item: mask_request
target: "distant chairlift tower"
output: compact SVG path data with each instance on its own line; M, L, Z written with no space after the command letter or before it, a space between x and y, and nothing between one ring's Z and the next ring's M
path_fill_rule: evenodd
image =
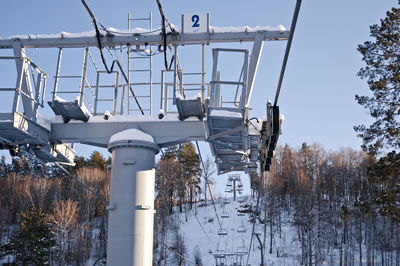
M240 174L230 174L228 180L229 183L233 184L232 190L230 192L234 193L233 194L233 200L236 201L236 192L242 193L243 187L241 180Z

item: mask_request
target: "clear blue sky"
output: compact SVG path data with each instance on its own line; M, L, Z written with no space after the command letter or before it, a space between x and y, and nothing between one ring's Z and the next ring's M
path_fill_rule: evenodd
M288 143L293 146L300 146L303 141L320 143L328 150L334 150L345 145L358 150L361 142L356 136L352 128L356 124L371 122L365 111L354 100L354 94L368 94L366 82L359 79L356 74L362 65L360 54L356 51L357 45L369 39L369 25L377 23L384 17L386 11L398 3L394 0L338 0L334 1L318 0L304 0L300 14L279 102L281 112L286 116L279 144ZM60 1L48 0L39 1L17 0L2 0L0 14L0 38L7 38L12 35L87 31L93 28L90 18L79 0ZM164 0L162 2L166 15L173 24L180 25L180 17L181 13L210 12L212 26L251 26L264 25L275 26L281 24L289 28L294 7L296 0L272 0L268 1L256 0L239 1L225 0L210 1ZM258 71L251 103L253 116L263 116L265 112L265 103L268 98L273 100L286 42L266 42ZM143 16L153 11L153 26L159 28L160 18L155 1L86 0L97 18L107 27L125 29L127 24L127 13L131 12L135 16ZM29 50L28 55L34 59L50 76L54 75L57 51L53 48L46 51ZM183 53L183 67L187 66L189 71L196 71L197 66L188 61L189 53ZM75 73L80 73L81 55L73 52L69 59L76 61L78 68L74 69ZM206 55L208 74L212 64L210 50ZM79 146L77 152L83 155L90 153L90 149ZM0 73L0 87L11 79ZM161 61L155 61L155 68L162 68ZM47 87L52 89L54 80L50 79ZM251 47L247 44L239 44L233 47ZM6 51L0 51L0 55L10 54ZM208 145L202 145L205 154ZM0 97L0 103L4 104L5 100ZM45 113L50 113L47 106Z

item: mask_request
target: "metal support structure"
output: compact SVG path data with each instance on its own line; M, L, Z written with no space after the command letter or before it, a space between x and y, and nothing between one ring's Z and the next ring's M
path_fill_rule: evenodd
M173 85L173 104L176 105L176 92L177 80L178 62L177 58L178 54L177 47L175 44L174 49L174 67L173 72L174 70Z
M26 55L25 50L19 41L15 40L12 45L14 52L14 56L22 58L22 60L15 60L17 72L17 78L18 76L16 87L16 94L14 100L14 108L13 106L14 111L18 111L18 105L19 99L21 96L24 110L24 114L28 117L26 118L36 121L36 117L34 109L35 109L35 104L32 100L34 96L33 97L32 83L30 77L27 72L28 72L28 67L25 59Z
M88 57L89 48L87 47L86 46L84 53L83 65L82 70L81 80L80 89L79 106L82 107L83 103L84 93L86 78L87 65Z
M238 190L237 186L236 188L237 182L241 182L241 180L240 175L236 174L234 175L229 175L228 182L232 182L233 186L232 190L233 194L233 200L236 201L236 193Z
M261 234L255 233L254 234L256 237L260 245L261 261L260 265L263 266L264 266L264 249L263 244L259 236Z
M55 76L54 88L53 90L52 101L54 102L57 93L58 87L58 85L60 73L61 68L62 52L62 48L59 48L59 52L58 55L56 71Z
M151 136L137 129L129 129L112 135L108 148L112 155L110 195L108 234L107 257L107 265L123 265L144 266L152 264L154 207L155 155L160 149Z
M254 82L258 68L259 63L262 52L264 40L263 32L259 32L257 35L255 40L253 46L250 58L248 74L247 96L246 105L246 110L249 106L249 104L251 97L252 91L254 86Z
M258 32L265 32L264 40L273 41L280 41L287 40L289 36L289 31L273 30L255 30L251 28L247 28L246 30L238 31L227 31L215 30L215 28L211 27L210 32L202 33L181 33L177 32L173 34L168 34L166 40L168 45L199 45L205 43L209 44L211 43L254 42ZM97 47L98 45L97 39L95 35L87 37L71 37L65 38L61 32L59 37L45 37L29 38L29 35L24 38L19 38L22 47L29 48L73 48L90 46L88 47ZM116 46L124 46L129 45L133 46L140 45L157 45L162 43L163 37L160 33L162 31L156 31L151 34L143 34L132 32L132 34L120 34L101 39L102 47L107 45L107 43L112 43ZM13 39L0 40L0 49L7 49L12 48Z
M148 108L144 109L151 115L153 110L153 71L152 46L145 43L146 44L137 44L135 46L128 44L127 59L127 68L128 84L133 87L141 85L148 85L148 94L142 95L136 97L148 98L149 102ZM128 30L132 29L131 28L131 22L138 21L148 21L148 28L151 32L152 28L152 14L150 11L149 17L145 18L133 18L128 12ZM132 78L130 74L134 72L148 72L149 78L148 82L139 82L135 81L135 78ZM138 60L142 60L147 58L148 62L148 69L134 69L133 63ZM130 108L130 103L129 90L127 99L128 101L128 108L127 112L128 114L132 111L137 111L137 110ZM133 52L142 52L149 55L132 56ZM145 88L141 93L147 93ZM140 46L144 45L144 49ZM134 79L134 82L130 82ZM134 49L131 47L135 47Z
M71 35L64 33L53 35L31 35L10 39L0 40L0 49L14 49L14 56L22 59L16 60L17 72L17 83L12 114L0 114L0 126L11 128L10 132L0 131L0 140L2 144L6 143L11 148L19 148L13 144L43 147L35 153L38 158L48 162L72 161L73 154L63 142L72 143L79 143L108 148L112 155L112 162L110 192L107 257L107 265L152 265L153 243L155 156L161 147L166 147L190 141L209 141L212 153L216 158L218 173L223 173L250 169L249 161L255 166L265 148L258 145L250 145L249 135L256 142L263 137L261 130L256 128L250 135L248 115L249 103L264 41L276 41L289 39L289 30L270 30L266 27L228 29L209 26L209 18L207 14L207 32L188 33L173 31L163 35L159 29L145 33L141 30L130 29L130 21L134 20L128 15L128 31L109 30L100 30L103 36L99 42L96 34L83 34ZM99 98L98 89L111 86L100 85L98 74L95 94L86 79L87 63L90 47L113 47L128 48L128 73L124 70L118 60L112 61L120 70L116 74L112 115L99 116L97 101L110 101L110 99ZM59 48L54 88L50 106L56 114L63 116L63 121L55 119L51 120L51 129L47 129L36 123L42 77L35 79L31 72L32 66L25 54L25 48ZM168 113L168 99L177 105L178 115L160 116L152 116L152 89L153 83L152 78L152 45L156 46L164 43L164 38L167 46L174 46L173 69L164 71L173 71L173 84L164 83L164 72L162 72L160 105ZM221 80L220 71L217 66L219 52L238 52L244 54L239 80ZM62 54L63 48L85 48L82 70L81 76L60 76ZM178 46L201 45L201 73L184 73L179 62ZM205 46L214 43L232 43L254 42L250 59L248 50L242 49L219 48L213 49L213 66L211 83L205 83ZM131 52L149 52L149 69L131 69L129 60L137 57L130 57ZM58 78L80 78L80 90L58 91ZM131 111L140 111L143 116L132 115L124 116L124 99L127 100L129 114L129 96L136 101L138 108ZM222 96L221 85L237 86L237 91L232 102ZM131 72L145 72L149 71L150 83L132 81ZM79 101L69 102L57 98L57 93L79 93ZM136 95L131 87L149 85L150 95ZM183 75L200 75L201 81L193 84L183 82ZM216 254L216 258L235 256L241 259L247 253L242 251L234 253ZM85 88L89 88L95 100L94 110L85 96ZM149 109L142 108L138 99L150 97ZM119 87L122 88L120 117L117 112L117 99ZM201 92L201 96L191 100L184 91L192 92L197 90ZM234 200L236 201L237 182L240 177L232 177ZM24 114L18 113L18 104L22 98ZM224 236L229 232L220 226L219 235ZM211 86L208 95L210 102L206 101L205 88ZM173 85L173 95L168 96L168 88ZM118 85L118 74L122 75L123 83ZM232 107L225 107L223 103L234 103ZM272 121L262 121L263 128ZM86 109L85 104L89 104L92 114ZM153 17L150 12L150 30ZM144 110L148 110L151 115L145 115ZM127 98L123 98L127 87ZM43 106L44 88L41 101ZM247 153L250 147L253 153ZM95 65L97 73L101 73Z

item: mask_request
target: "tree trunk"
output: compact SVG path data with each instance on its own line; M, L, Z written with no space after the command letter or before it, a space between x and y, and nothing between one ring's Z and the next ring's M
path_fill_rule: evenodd
M206 208L207 206L207 177L205 181L204 192L205 206Z
M272 221L272 217L270 217L270 221L269 222L270 226L269 230L270 228L270 246L269 253L272 254L272 250L273 238L273 228Z
M359 218L359 240L358 238L359 244L359 265L362 266L362 220L360 216Z
M308 233L308 252L309 266L312 266L312 257L313 259L312 252L312 248L311 233L311 227Z
M192 209L193 201L193 189L191 185L189 188L189 197L190 205L190 209Z

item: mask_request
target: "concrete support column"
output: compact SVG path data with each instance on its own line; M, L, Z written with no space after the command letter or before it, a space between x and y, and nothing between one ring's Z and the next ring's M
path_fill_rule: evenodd
M159 151L159 147L155 144L153 138L149 135L137 129L129 129L111 136L108 148L112 155L110 195L108 235L107 258L107 265L111 266L118 265L126 265L143 266L152 265L153 235L154 207L154 184L155 172L154 168L155 160L155 154Z

